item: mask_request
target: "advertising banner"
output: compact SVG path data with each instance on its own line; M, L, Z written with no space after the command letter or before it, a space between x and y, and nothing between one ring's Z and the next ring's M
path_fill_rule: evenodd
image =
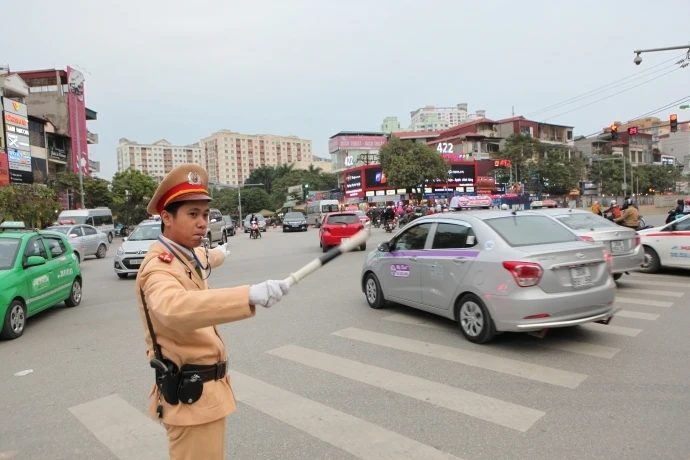
M329 153L332 153L338 150L378 150L379 148L387 143L387 136L339 136L329 140Z
M390 187L389 186L386 176L381 167L377 167L371 168L365 170L365 183L367 189L384 188Z
M7 132L6 137L7 149L14 149L24 151L30 151L30 144L29 137L24 135L18 134L11 132Z
M344 178L344 184L345 192L346 196L359 196L359 194L363 192L362 169L352 170L345 173Z
M68 92L68 106L72 156L72 172L79 173L79 165L81 165L83 175L89 175L87 133L84 90L84 76L78 71L68 66L67 70ZM79 157L79 152L81 152L81 160Z
M460 185L465 186L473 186L475 182L475 169L476 169L474 164L450 164L448 184Z
M3 100L3 110L12 114L17 115L26 119L28 116L27 106L25 104L17 102L11 99L4 97Z
M10 170L24 171L31 172L31 156L30 152L22 151L14 149L7 149L9 166Z
M9 170L8 157L6 152L0 149L0 186L4 186L9 184Z

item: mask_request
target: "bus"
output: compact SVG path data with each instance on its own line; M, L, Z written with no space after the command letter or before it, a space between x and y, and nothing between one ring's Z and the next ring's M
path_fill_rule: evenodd
M100 231L108 235L108 241L112 242L115 232L113 217L111 210L105 207L104 208L72 210L65 210L61 212L57 220L57 224L86 224L95 227Z
M338 200L318 200L307 204L305 210L307 217L307 225L313 225L318 228L321 224L324 214L332 212L338 212L340 208Z

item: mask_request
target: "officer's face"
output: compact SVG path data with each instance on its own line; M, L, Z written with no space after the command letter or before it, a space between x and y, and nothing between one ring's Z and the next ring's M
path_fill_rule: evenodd
M199 246L201 242L201 238L205 236L205 232L208 224L209 208L208 201L194 201L184 202L177 212L175 216L164 211L160 214L166 227L165 235L172 240L185 247L190 248Z

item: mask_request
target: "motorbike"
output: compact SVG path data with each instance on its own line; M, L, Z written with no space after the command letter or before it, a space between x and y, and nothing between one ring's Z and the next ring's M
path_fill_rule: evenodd
M393 219L387 220L385 224L385 231L390 233L391 232L395 229L396 225L396 220L394 217Z
M250 231L250 238L261 238L261 234L260 229L258 223L252 223Z
M374 222L374 227L376 228L380 228L381 224L381 218L379 217L377 217Z

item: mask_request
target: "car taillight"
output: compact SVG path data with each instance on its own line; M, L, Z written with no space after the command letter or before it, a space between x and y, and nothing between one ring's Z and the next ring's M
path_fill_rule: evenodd
M603 250L605 261L606 259L607 266L610 274L613 274L613 261L611 253L607 250L605 249Z
M593 244L594 240L592 237L588 236L580 236L579 238L583 241L592 242Z
M635 247L639 246L641 243L641 235L640 237L639 233L636 233L635 243Z
M503 267L511 272L518 286L523 287L527 287L536 286L539 282L543 273L543 268L538 264L529 262L511 261L503 261Z
M321 228L322 232L326 233L330 231L328 227L326 226L322 226Z

